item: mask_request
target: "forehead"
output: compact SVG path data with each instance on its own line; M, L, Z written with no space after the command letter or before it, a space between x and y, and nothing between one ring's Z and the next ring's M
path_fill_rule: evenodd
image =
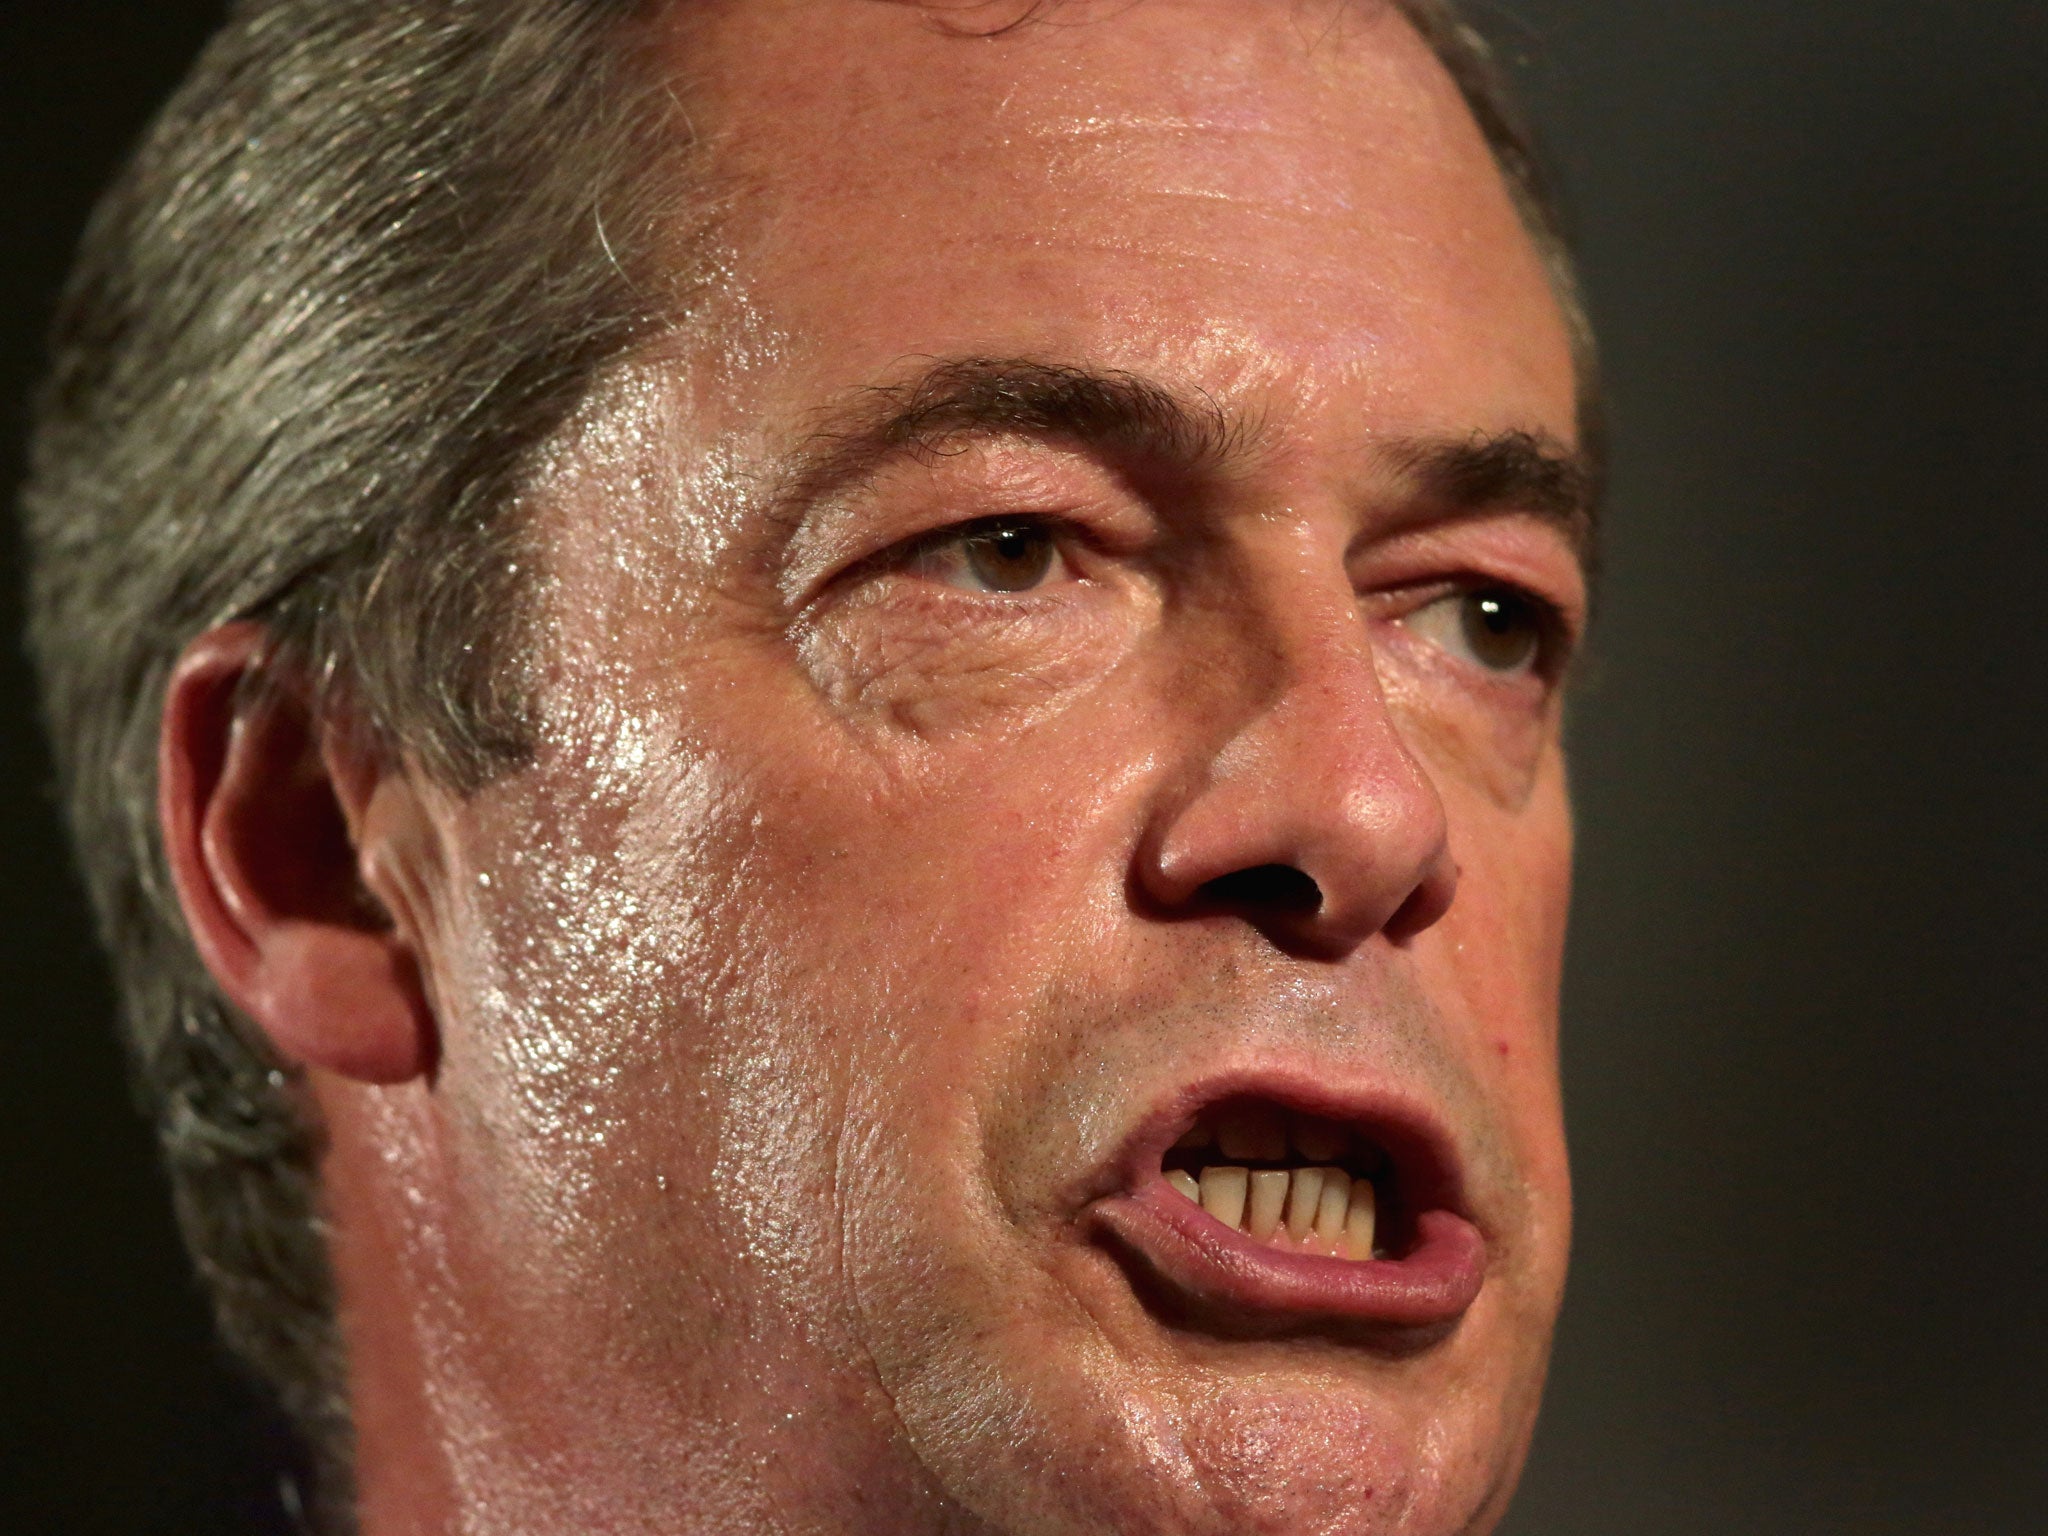
M736 0L677 12L668 42L732 208L726 228L739 298L752 325L774 335L778 365L829 389L891 377L911 359L973 355L1032 357L1129 369L1226 395L1368 391L1389 430L1542 426L1570 435L1573 388L1568 343L1547 280L1480 134L1449 77L1393 7L1364 0L1070 0L1022 26L988 34L1023 7L922 5L885 0Z

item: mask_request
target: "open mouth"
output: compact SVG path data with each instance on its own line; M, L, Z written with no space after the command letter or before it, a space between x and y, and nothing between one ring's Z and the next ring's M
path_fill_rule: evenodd
M1154 1121L1134 1140L1123 1163L1122 1188L1091 1206L1095 1228L1109 1239L1147 1304L1181 1322L1228 1334L1266 1335L1346 1324L1374 1329L1434 1328L1454 1322L1472 1305L1485 1278L1484 1237L1462 1210L1458 1171L1444 1138L1424 1119L1399 1104L1341 1104L1290 1091L1248 1092L1239 1087Z
M1391 1165L1383 1152L1335 1120L1289 1111L1265 1101L1239 1098L1203 1112L1161 1160L1165 1182L1221 1224L1277 1249L1357 1261L1379 1256L1380 1209L1393 1216Z

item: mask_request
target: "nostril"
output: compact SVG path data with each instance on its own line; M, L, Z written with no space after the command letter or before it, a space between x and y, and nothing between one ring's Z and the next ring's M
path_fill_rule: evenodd
M1198 893L1204 901L1216 907L1239 912L1312 916L1321 910L1324 895L1315 881L1302 871L1289 865L1267 864L1231 872L1207 882Z

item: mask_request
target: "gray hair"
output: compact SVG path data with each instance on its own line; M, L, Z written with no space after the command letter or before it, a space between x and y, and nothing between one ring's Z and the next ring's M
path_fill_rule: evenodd
M267 1380L329 1466L346 1467L349 1425L316 1185L317 1141L296 1082L223 998L195 956L171 887L155 812L156 740L168 672L194 636L232 619L261 619L277 654L305 676L343 689L372 729L451 783L471 787L520 757L524 724L495 647L520 597L494 526L533 455L583 399L594 373L660 320L661 298L633 279L657 238L680 238L655 199L666 102L636 58L632 0L246 0L211 43L97 210L61 306L23 501L31 551L31 635L73 835L121 996L136 1090L156 1125L182 1229L228 1343Z
M226 621L258 619L294 673L345 694L376 735L463 790L522 760L527 730L515 651L522 593L504 518L537 454L587 397L599 372L677 314L705 213L677 162L687 137L643 50L643 0L242 0L97 209L60 310L22 505L32 554L31 635L72 832L120 992L136 1090L156 1126L182 1229L228 1343L270 1383L321 1459L328 1518L348 1527L349 1420L315 1171L319 1146L296 1079L222 996L196 956L170 883L155 807L157 736L168 674L191 639ZM1486 134L1575 323L1590 406L1591 355L1554 206L1480 39L1440 0L1397 0L1450 69Z

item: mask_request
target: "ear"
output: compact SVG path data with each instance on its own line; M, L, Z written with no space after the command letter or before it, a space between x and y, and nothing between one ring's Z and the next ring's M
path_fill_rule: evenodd
M237 623L209 631L185 650L169 681L159 745L159 815L175 889L199 956L222 989L288 1061L369 1083L398 1084L431 1070L437 1033L421 975L425 879L440 844L410 780L343 731L315 719L303 691L275 678L247 687L266 658L266 635L259 624ZM395 898L389 906L371 895L371 881Z

